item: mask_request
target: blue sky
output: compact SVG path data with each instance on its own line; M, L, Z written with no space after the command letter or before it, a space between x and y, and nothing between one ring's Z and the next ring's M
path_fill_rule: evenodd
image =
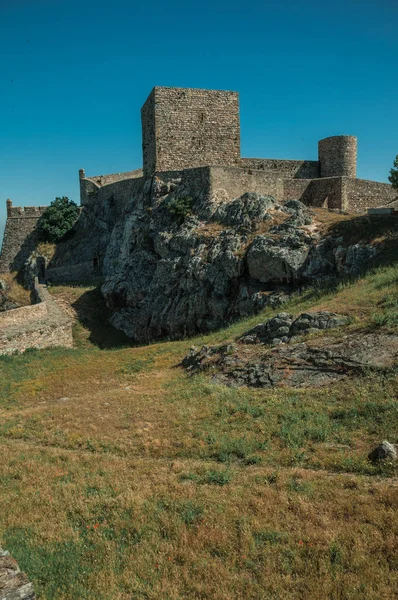
M190 2L179 0L153 0L149 3L126 0L0 0L0 239L5 222L5 201L9 196L16 205L48 204L57 196L66 195L78 202L78 169L83 167L88 175L131 170L141 166L140 108L154 85L226 89L240 91L242 156L300 159L317 159L317 140L330 135L349 134L358 135L358 177L386 181L398 148L398 86L397 67L398 45L398 2L394 0L335 0L331 2L280 0L247 1L221 0Z

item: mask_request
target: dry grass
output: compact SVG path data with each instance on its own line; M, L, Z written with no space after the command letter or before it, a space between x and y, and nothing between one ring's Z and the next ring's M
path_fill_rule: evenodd
M16 272L12 273L0 274L0 278L8 284L9 288L7 291L7 295L11 301L14 301L22 306L26 306L31 304L31 295L30 291L25 288L19 283L18 278L18 274Z
M188 377L177 365L192 344L217 343L234 338L273 312L269 311L218 332L189 341L159 343L144 347L117 347L117 336L104 322L105 311L92 288L53 287L52 292L76 315L75 349L56 349L0 359L0 538L33 580L40 600L72 600L191 599L368 600L392 599L398 595L398 480L396 466L373 466L365 459L370 449L383 438L398 442L397 372L393 371L340 382L328 390L245 390L216 385L202 376ZM313 289L295 297L285 309L295 313L324 308L354 315L353 328L388 327L396 330L398 267L381 267L354 282L345 282L330 290ZM110 336L114 348L100 349L94 340Z

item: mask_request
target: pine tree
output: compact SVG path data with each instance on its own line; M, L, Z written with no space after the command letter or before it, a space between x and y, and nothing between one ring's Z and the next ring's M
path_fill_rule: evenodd
M397 155L394 161L394 168L391 169L390 172L389 180L392 185L393 188L398 190L398 155Z

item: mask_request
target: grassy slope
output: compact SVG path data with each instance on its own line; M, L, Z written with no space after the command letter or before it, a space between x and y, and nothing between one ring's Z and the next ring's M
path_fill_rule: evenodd
M192 344L217 343L234 337L261 320L268 312L196 340L159 343L144 347L120 347L124 340L103 323L107 313L99 306L97 292L82 288L52 288L56 297L75 306L81 321L75 328L76 348L35 352L0 359L0 538L33 580L41 600L90 599L112 600L209 598L214 599L380 599L398 596L397 470L391 466L372 467L365 459L369 450L384 437L396 443L398 430L397 379L395 372L374 374L319 390L246 390L214 385L203 376L189 378L177 365ZM361 279L327 291L309 290L292 300L288 309L295 313L310 309L330 309L354 315L350 329L382 327L398 329L397 271L396 252L392 246L387 267L381 267ZM116 348L98 349L100 337L116 344Z

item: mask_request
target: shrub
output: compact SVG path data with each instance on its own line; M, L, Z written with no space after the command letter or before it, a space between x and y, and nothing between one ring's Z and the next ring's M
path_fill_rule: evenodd
M176 198L171 201L168 206L169 213L173 216L179 219L183 220L187 216L191 214L192 206L192 197L182 197L180 198Z
M202 480L202 483L218 485L223 486L229 483L231 479L231 474L227 471L222 471L208 470Z
M40 221L39 230L39 237L41 241L55 243L57 242L71 229L79 215L79 208L74 201L70 200L66 197L56 197L44 213Z

